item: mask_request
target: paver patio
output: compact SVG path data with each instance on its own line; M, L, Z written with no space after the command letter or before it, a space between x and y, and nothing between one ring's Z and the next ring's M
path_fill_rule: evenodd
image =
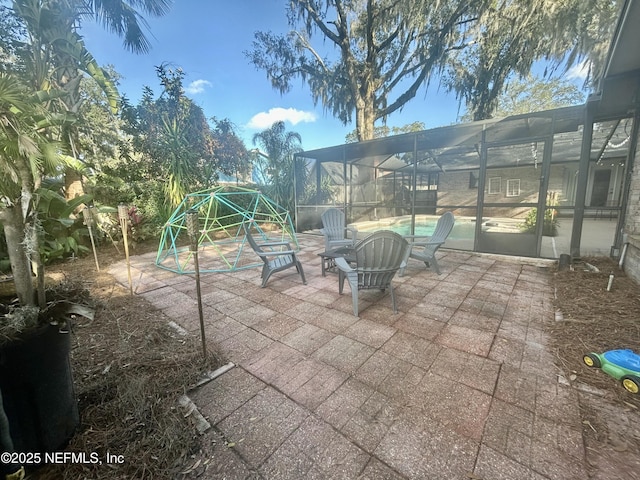
M322 236L299 235L302 261L309 284L303 285L294 268L274 275L265 289L260 288L260 267L229 273L214 273L201 275L206 337L236 367L188 394L212 425L204 440L211 455L199 479L298 478L328 479L581 479L588 478L577 393L559 380L542 326L553 318L551 279L547 264L453 251L439 251L442 276L424 268L422 263L411 260L404 276L395 278L399 314L393 314L389 294L376 291L360 291L360 318L353 317L350 291L339 296L337 274L321 275L319 252L323 250ZM194 335L200 335L194 276L174 274L155 267L153 253L130 259L135 291ZM127 286L126 265L122 262L111 267L110 273Z

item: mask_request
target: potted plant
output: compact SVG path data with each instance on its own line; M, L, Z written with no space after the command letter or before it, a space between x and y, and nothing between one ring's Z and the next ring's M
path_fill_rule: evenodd
M69 360L70 344L68 330L55 323L42 323L47 314L42 314L37 307L19 307L4 316L3 326L7 332L8 319L12 320L15 325L22 324L25 328L0 344L0 390L2 394L4 411L8 419L9 429L15 452L49 452L59 450L70 439L79 423L79 417L76 398L73 386L73 378Z

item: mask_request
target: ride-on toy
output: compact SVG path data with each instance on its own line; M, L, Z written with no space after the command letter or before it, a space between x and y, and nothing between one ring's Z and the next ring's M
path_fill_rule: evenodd
M624 388L631 393L636 394L640 393L640 356L629 349L621 349L607 351L601 354L591 353L584 355L583 361L588 367L599 368L604 372L615 379L620 380Z

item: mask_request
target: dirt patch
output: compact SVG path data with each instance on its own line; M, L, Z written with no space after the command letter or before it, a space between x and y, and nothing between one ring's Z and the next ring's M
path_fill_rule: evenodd
M640 290L637 284L625 275L616 262L608 258L585 258L568 269L554 273L555 305L563 319L550 326L553 347L556 353L556 361L566 377L579 392L579 396L587 458L592 469L591 479L640 478L640 395L627 392L618 381L596 368L589 368L583 362L583 356L591 352L600 353L615 349L631 349L640 354ZM608 289L611 274L613 281L609 292Z
M70 464L40 469L36 473L38 478L72 479L85 478L98 479L129 478L172 479L200 448L200 440L194 427L177 406L177 400L204 372L213 370L222 364L222 359L209 347L210 355L203 360L199 338L180 334L169 326L169 318L139 296L130 296L128 290L119 285L106 272L108 265L125 257L109 245L98 253L101 271L97 273L92 256L48 267L49 272L62 274L67 281L79 282L86 288L97 307L95 319L91 321L79 316L74 322L71 358L76 390L79 401L81 426L67 448L71 452L97 452L102 460L108 453L121 456L125 463L106 465ZM155 250L157 242L137 246L132 255Z

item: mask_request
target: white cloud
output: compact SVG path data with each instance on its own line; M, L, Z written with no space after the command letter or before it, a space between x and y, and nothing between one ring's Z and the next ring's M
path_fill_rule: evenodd
M205 88L212 86L211 82L203 79L199 79L190 83L185 89L186 92L190 94L198 94L204 92Z
M311 123L316 121L317 117L315 113L302 111L292 108L286 108L277 107L271 109L267 112L261 112L253 116L246 127L253 129L268 129L274 122L279 121L290 122L293 126L301 122Z
M574 66L569 69L565 75L568 80L585 80L589 72L590 63L586 60L580 64Z

